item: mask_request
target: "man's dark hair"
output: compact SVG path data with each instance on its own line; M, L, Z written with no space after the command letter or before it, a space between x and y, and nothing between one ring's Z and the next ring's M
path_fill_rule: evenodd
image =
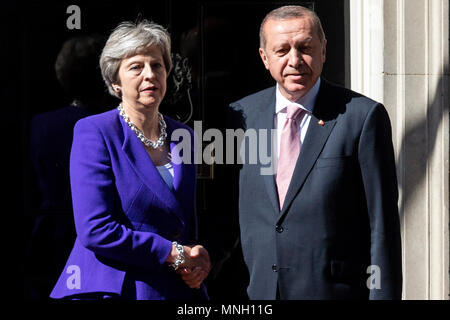
M260 30L259 34L260 38L260 48L265 49L266 41L264 31L264 26L267 21L271 19L276 20L285 20L289 19L296 18L310 17L318 36L321 43L325 40L325 35L319 18L315 12L303 6L290 5L277 8L268 13L263 20L260 26Z

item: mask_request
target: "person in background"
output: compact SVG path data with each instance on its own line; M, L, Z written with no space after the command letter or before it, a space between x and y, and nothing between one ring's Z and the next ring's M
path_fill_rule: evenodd
M104 39L99 35L94 34L73 37L65 41L58 55L54 66L57 79L66 96L71 103L65 107L39 114L33 117L30 122L30 162L32 169L32 184L36 200L36 208L31 215L32 223L31 235L27 242L25 261L25 298L35 300L48 299L49 294L63 268L75 240L75 229L73 220L72 203L69 178L69 160L74 126L77 121L85 117L105 110L108 101L100 71L98 67L98 59L104 45Z

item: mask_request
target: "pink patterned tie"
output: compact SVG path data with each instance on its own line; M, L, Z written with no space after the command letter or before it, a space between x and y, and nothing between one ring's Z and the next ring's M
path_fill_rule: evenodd
M301 115L303 114L304 110L295 105L289 105L287 108L287 112L286 121L282 130L281 137L280 148L276 180L279 198L280 210L282 209L283 205L290 182L297 160L300 150L299 121Z

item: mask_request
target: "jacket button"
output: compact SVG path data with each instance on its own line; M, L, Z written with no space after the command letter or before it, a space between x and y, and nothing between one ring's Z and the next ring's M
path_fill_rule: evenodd
M273 272L277 272L278 270L277 265L275 264L272 265L272 270Z
M276 225L276 228L275 228L278 233L282 233L284 230L282 226L278 225Z

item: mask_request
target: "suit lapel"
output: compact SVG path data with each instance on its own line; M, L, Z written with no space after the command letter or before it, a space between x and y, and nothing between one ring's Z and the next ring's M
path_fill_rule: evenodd
M301 149L286 196L280 216L278 221L284 218L292 202L300 190L314 165L324 146L336 122L336 116L330 116L330 103L327 98L327 90L328 84L322 80L322 83L311 118L306 136ZM324 122L319 124L320 119Z
M124 132L124 140L122 148L128 158L131 165L137 174L142 180L144 184L148 187L163 204L166 205L170 212L175 214L184 225L184 221L181 207L173 192L169 188L162 178L150 157L140 141L120 116L119 116ZM182 168L174 167L174 188L175 185L179 186ZM168 131L168 136L171 137L171 132Z
M267 151L268 155L273 156L272 147L271 129L275 128L274 127L275 98L275 93L276 87L274 87L272 92L268 99L264 101L261 101L260 108L260 112L258 115L256 128L268 130L267 139ZM278 213L279 211L279 202L277 189L275 183L274 175L263 175L264 183L270 200L274 209Z

